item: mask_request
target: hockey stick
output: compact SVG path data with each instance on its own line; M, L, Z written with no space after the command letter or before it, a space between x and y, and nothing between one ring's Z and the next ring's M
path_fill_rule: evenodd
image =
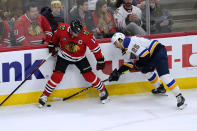
M91 88L93 88L93 86L90 86L78 92L74 93L74 94L67 97L62 98L58 97L52 97L52 101L64 101L69 99L77 95L90 89ZM109 80L109 78L106 79L101 82L105 82Z
M41 67L52 54L51 52L37 67L33 70L31 74L28 75L30 76L28 76L22 81L20 85L19 84L15 90L14 90L5 98L3 102L2 101L0 105L1 107L3 103L4 104L8 99L10 97L24 84L37 70Z
M93 88L93 86L90 86L86 88L78 92L77 92L74 94L67 97L62 98L58 97L52 97L52 101L64 101L69 99L77 95L90 89L91 88ZM101 82L103 82L109 81L109 78L106 79ZM127 72L125 70L125 72L123 74Z

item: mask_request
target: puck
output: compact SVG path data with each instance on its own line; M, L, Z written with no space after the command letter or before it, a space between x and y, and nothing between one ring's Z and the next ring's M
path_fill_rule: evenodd
M51 105L49 104L47 104L47 107L51 107Z

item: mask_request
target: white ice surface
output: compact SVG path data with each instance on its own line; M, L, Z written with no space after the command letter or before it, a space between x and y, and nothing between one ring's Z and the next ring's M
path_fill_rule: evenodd
M183 93L186 99L188 106L183 110L176 110L176 99L172 94L168 92L169 96L154 96L150 93L133 95L115 96L110 97L111 101L106 104L100 104L98 98L93 98L81 100L74 101L56 102L52 102L52 107L40 109L35 106L35 104L18 106L14 106L0 107L0 131L197 131L197 89L190 90L183 90Z

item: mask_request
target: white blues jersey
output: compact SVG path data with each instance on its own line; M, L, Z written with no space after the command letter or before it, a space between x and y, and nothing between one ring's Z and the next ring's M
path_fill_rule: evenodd
M128 67L133 68L134 62L134 60L138 60L140 57L144 57L148 55L149 53L150 57L153 53L155 48L159 43L157 40L153 40L141 37L134 36L132 37L128 37L124 39L124 43L123 44L124 48L123 50L125 65L130 66Z

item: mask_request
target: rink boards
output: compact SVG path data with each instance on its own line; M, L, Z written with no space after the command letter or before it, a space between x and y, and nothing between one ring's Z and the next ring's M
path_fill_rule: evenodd
M197 88L197 32L184 32L180 33L176 33L157 35L152 35L148 38L158 39L161 43L165 45L168 52L168 61L170 69L171 74L177 81L181 89L186 89ZM17 47L9 49L1 50L0 61L0 103L22 82L43 59L45 59L48 54L48 50L44 44L40 46L25 47ZM14 95L9 98L4 105L12 105L23 104L36 103L52 73L54 65L55 57L50 57L44 65L40 68L38 72L34 73L30 79L28 80L16 91ZM120 77L119 82L106 82L107 87L110 95L119 95L139 93L149 92L153 87L144 77L140 72L130 72ZM102 71L96 71L96 61L93 55L88 49L86 53L94 72L98 76L103 80L107 78L114 68L118 68L123 63L123 59L120 51L117 49L110 43L110 39L99 40L100 45L106 61L106 68ZM51 96L55 96L62 97L68 96L86 87L91 85L85 81L79 71L74 65L70 65L67 70L61 83L52 94ZM98 93L96 89L92 89L73 98L74 99L80 99L90 97L98 97Z

